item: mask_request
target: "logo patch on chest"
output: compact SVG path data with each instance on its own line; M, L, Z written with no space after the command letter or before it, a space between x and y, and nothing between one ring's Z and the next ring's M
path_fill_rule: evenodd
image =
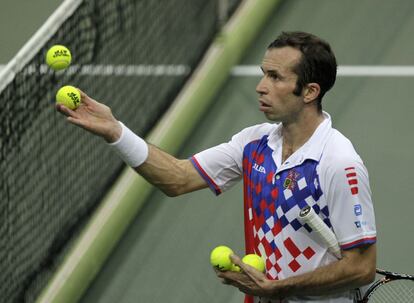
M293 169L291 169L288 173L288 174L284 181L283 186L286 189L293 190L296 186L298 177L301 175Z

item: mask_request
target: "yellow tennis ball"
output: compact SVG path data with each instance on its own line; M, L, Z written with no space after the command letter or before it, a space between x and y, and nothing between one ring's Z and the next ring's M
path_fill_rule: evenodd
M46 63L54 70L61 70L66 68L70 65L72 58L71 53L68 48L62 45L54 45L47 51L46 58Z
M215 267L220 270L223 271L231 270L233 264L230 258L230 255L234 253L233 252L229 247L225 246L218 246L211 251L210 258L210 262L213 267Z
M230 271L237 272L241 272L242 271L240 267L234 264L232 264L232 266L230 270Z
M71 109L75 109L79 106L81 102L81 98L79 90L75 87L71 86L67 85L69 86L64 86L59 89L56 95L56 102L60 104L62 104Z
M262 258L259 256L255 254L248 254L242 258L242 262L251 266L264 273L265 271L265 264Z

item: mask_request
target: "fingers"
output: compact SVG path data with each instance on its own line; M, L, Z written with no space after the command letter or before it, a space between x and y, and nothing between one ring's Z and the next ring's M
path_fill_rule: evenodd
M79 91L81 96L81 101L86 104L90 104L90 102L91 98L84 92L78 88Z
M242 261L240 257L234 254L230 255L230 258L232 262L233 263L241 268L242 271L245 271L248 266L248 265L243 262Z
M222 281L224 280L223 284L233 284L234 281L237 281L244 278L241 277L246 275L243 274L243 273L231 271L222 271L215 269L217 277L221 279Z
M82 98L87 97L88 97L87 94L80 89L78 88L79 91Z
M226 272L221 271L214 267L215 268L213 268L217 276L222 283L222 284L229 285L231 284L229 279L225 278L223 274L224 273Z
M233 263L240 267L243 273L244 272L252 280L257 284L259 284L264 278L265 280L265 275L261 272L259 271L255 268L243 262L242 261L237 255L233 254L229 256Z
M240 267L242 272L226 271L221 271L217 269L214 269L218 278L219 278L223 284L230 285L237 287L240 291L245 292L250 289L245 285L254 285L258 286L262 284L262 283L266 278L266 276L255 268L243 262L240 257L232 253L230 256L232 263Z
M259 296L268 295L269 291L269 280L267 280L266 275L255 268L243 262L242 262L241 258L234 254L231 254L230 257L232 263L240 267L242 272L228 271L220 271L217 269L215 269L216 274L223 284L232 286L238 289L245 294Z
M81 101L86 105L88 105L97 104L98 102L90 97L84 92L82 90L78 89L80 93L81 97Z
M247 275L243 272L223 271L216 270L217 277L219 278L222 284L234 287L238 289L242 292L248 294L252 294L257 288L257 284Z
M77 119L73 117L69 117L68 116L67 121L75 125L85 128L87 128L86 122L83 121L79 119Z
M75 116L75 112L67 107L61 104L57 103L56 103L55 107L57 110L59 112L64 115L68 117L72 117Z
M232 254L231 253L230 258L234 264L239 266L240 267L244 264L240 258L240 257L234 254Z
M90 97L84 92L80 89L78 88L79 91L81 96L81 99L85 99L86 98L90 99Z
M67 121L73 124L83 127L85 127L85 126L81 119L78 119L76 112L61 104L56 104L56 106L55 106L58 112L59 112L67 117Z

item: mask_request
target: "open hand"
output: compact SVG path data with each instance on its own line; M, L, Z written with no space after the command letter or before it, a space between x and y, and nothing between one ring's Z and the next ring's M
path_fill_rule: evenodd
M111 109L107 106L91 98L79 89L81 96L81 104L74 111L61 104L56 104L57 111L67 116L67 121L85 129L94 134L102 137L109 143L114 142L120 138L122 130L120 123L115 118L112 113Z
M233 254L230 257L233 263L241 268L241 272L226 271L222 271L216 270L216 274L222 281L225 284L231 285L237 288L242 292L246 294L261 297L268 298L275 297L272 290L272 281L268 279L264 274L253 267L249 265L242 262L238 256Z

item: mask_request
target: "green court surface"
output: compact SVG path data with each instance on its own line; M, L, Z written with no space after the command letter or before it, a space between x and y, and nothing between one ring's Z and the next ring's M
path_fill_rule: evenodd
M135 302L242 302L243 295L235 289L220 283L209 263L209 253L216 245L228 245L239 255L244 254L244 238L242 187L240 183L229 191L217 197L208 189L174 198L166 197L156 189L110 257L107 263L80 302L124 303ZM334 126L351 140L368 168L376 213L378 236L378 267L390 270L414 274L414 265L409 256L414 247L412 238L414 203L411 198L414 145L412 118L414 107L412 96L413 77L392 76L372 77L349 76L339 77L333 90L327 94L323 102L324 109L331 114ZM336 53L339 65L414 65L414 44L412 38L412 29L414 25L414 2L407 0L385 1L365 0L361 1L301 0L290 0L282 3L262 33L253 44L241 64L259 65L265 48L283 30L302 30L314 33L328 40ZM195 130L179 154L183 158L189 157L196 152L228 140L237 132L245 127L266 121L258 110L255 86L260 78L253 76L232 76L219 94L214 104Z

